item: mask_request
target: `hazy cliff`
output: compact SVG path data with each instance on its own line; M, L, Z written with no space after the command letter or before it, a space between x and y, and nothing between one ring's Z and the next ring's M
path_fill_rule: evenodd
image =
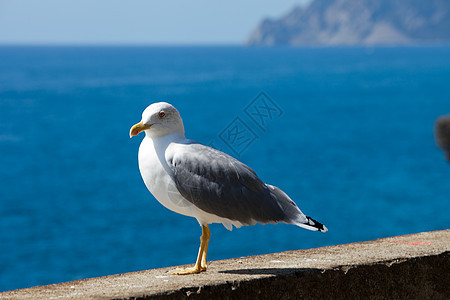
M266 19L261 22L248 39L248 44L253 45L358 45L427 43L450 42L450 0L315 0L305 7L296 7L286 15L276 20Z

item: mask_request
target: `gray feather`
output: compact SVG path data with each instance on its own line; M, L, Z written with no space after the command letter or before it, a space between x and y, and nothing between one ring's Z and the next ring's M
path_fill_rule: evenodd
M168 158L168 163L173 172L173 176L177 189L185 199L204 211L225 218L238 221L245 225L255 224L255 222L266 223L286 222L291 223L304 216L293 201L280 189L264 184L252 169L230 156L215 149L196 143L188 144L189 151L185 151L182 155Z

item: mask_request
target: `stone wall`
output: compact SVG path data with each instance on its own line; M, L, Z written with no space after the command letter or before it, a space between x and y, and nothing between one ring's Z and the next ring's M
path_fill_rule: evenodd
M233 259L209 262L208 271L200 274L183 276L168 275L169 268L156 269L69 282L0 293L0 299L186 299L353 299L450 299L450 230L442 230L387 238L364 242Z

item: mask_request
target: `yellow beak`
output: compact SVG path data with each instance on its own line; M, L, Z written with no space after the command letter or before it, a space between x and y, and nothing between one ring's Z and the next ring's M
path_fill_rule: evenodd
M144 124L141 122L138 123L131 127L130 132L130 138L137 135L141 132L150 128L153 124Z

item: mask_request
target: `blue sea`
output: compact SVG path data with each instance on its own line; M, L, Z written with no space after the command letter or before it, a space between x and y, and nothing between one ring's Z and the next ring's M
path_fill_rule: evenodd
M450 47L360 48L305 48L185 47L28 47L2 46L0 50L0 291L119 273L193 263L196 257L201 229L195 219L176 214L161 206L146 189L138 171L137 153L142 135L129 139L130 126L140 121L142 111L153 102L166 101L177 107L183 118L187 137L221 149L252 167L264 181L280 187L297 203L304 213L325 224L330 230L326 233L311 232L291 225L257 225L228 231L220 224L212 225L208 259L214 260L363 241L390 236L450 228L450 165L434 142L433 127L437 117L450 113Z

